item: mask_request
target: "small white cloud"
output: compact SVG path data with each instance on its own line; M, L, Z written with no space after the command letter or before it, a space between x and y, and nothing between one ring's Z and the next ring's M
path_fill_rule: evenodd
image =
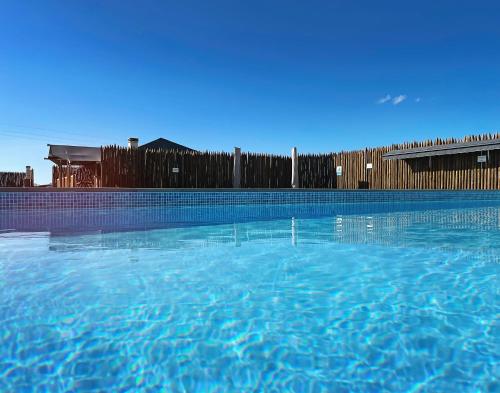
M393 105L398 105L404 101L408 97L405 95L401 95L394 97L392 100Z
M383 104L391 100L391 95L387 94L387 95L381 98L376 102L379 104Z
M417 103L421 102L421 98L419 97L418 96L415 100L416 104Z

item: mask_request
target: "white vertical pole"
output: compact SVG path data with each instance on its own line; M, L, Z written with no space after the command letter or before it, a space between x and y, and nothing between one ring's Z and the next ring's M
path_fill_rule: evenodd
M241 247L241 242L239 232L239 225L238 223L234 223L233 226L233 235L236 248L237 247Z
M292 175L291 184L292 188L298 188L299 186L298 162L298 160L297 148L293 147L291 151L292 159Z
M235 146L234 151L233 173L233 188L240 188L241 184L241 148Z

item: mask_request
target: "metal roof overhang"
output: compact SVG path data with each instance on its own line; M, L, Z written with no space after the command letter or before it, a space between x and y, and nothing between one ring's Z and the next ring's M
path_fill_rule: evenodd
M462 154L480 152L485 152L495 150L500 150L500 139L487 140L450 144L436 145L409 149L389 151L382 156L384 160L400 160L416 158L449 155Z
M52 145L48 144L49 148L49 153L47 159L52 161L57 164L83 165L84 164L101 162L101 147L70 146L68 145Z

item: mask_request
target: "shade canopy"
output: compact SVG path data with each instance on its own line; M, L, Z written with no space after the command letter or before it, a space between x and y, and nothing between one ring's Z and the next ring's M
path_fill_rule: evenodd
M383 155L383 159L388 160L395 159L400 160L424 157L428 157L450 155L483 152L495 150L500 150L500 139L491 139L489 140L477 141L449 144L438 145L400 150L395 150L388 152Z
M57 164L83 165L84 164L101 162L101 147L70 146L68 145L49 145L49 153L47 159L52 161Z

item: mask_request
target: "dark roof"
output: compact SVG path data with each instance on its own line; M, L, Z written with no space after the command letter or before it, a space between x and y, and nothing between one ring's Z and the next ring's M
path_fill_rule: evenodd
M438 145L400 150L395 150L388 152L383 155L383 158L387 160L392 159L405 159L436 156L460 154L489 151L494 150L500 150L500 139L491 139L489 140L477 141L449 144Z
M139 146L140 149L156 149L169 150L188 151L192 151L194 152L195 150L185 146L176 143L163 138L159 138L143 145Z
M49 151L47 159L52 161L57 164L64 164L69 162L74 165L79 165L91 162L101 162L101 147L70 146L68 145L49 145Z

